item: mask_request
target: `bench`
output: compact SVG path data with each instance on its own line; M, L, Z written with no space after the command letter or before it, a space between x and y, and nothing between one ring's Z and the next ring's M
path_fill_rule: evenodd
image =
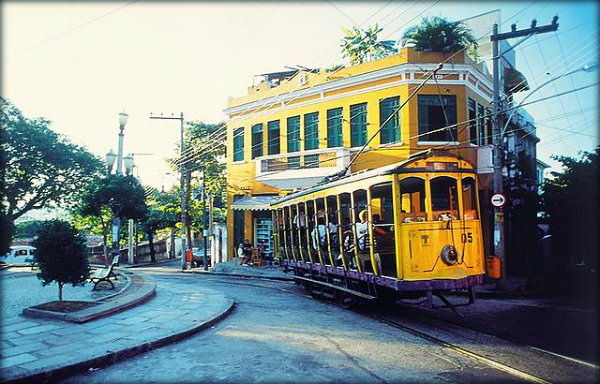
M110 279L112 276L116 280L118 280L117 276L115 275L113 270L115 266L117 266L119 262L120 255L116 255L113 259L110 265L107 267L100 268L96 270L89 280L94 283L93 291L95 290L98 284L103 281L110 283L112 289L116 288L113 283Z

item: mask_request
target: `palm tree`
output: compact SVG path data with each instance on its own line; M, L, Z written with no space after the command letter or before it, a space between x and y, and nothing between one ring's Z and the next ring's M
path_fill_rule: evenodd
M376 25L365 30L355 26L350 29L343 29L346 35L341 45L345 57L349 57L351 64L359 64L388 56L397 52L394 41L390 40L379 41L377 36L383 29Z
M461 21L453 22L441 17L426 17L422 19L420 24L412 27L405 31L401 39L402 46L413 46L417 51L432 52L454 52L462 49L473 50L477 48L477 43L469 28L465 26Z

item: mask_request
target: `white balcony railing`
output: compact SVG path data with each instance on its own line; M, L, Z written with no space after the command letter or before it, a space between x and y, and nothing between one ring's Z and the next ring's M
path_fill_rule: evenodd
M280 188L305 188L318 182L323 178L341 171L349 164L350 158L350 150L347 148L327 148L321 149L265 156L256 158L255 177L257 181Z

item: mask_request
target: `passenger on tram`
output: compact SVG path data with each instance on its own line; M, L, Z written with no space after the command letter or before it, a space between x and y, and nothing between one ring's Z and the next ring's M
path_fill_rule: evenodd
M318 218L317 225L313 230L311 234L312 240L313 249L317 250L325 245L327 233L326 234L327 229L323 218Z
M355 224L356 228L357 244L360 252L365 252L367 248L368 234L369 236L367 216L368 214L367 210L362 210L359 215L360 222Z

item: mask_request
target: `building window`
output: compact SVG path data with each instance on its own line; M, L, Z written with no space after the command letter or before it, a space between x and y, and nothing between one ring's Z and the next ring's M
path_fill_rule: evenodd
M278 119L274 121L268 122L268 155L274 155L280 153L280 123Z
M295 116L287 119L287 152L296 152L300 151L300 116Z
M478 109L477 120L478 124L479 138L479 145L484 145L489 139L486 135L484 129L484 107L479 104L477 105Z
M351 147L357 147L362 146L366 143L367 139L367 103L361 103L361 104L350 105L350 115L351 137Z
M399 97L392 97L380 100L380 124L381 128L380 139L381 144L395 143L400 141L400 126L399 103Z
M307 168L318 168L319 166L319 155L317 154L313 155L308 155L304 157L304 167Z
M263 124L259 123L252 127L252 159L259 157L263 155Z
M469 140L471 144L478 145L477 128L476 105L475 101L469 97L468 102L468 112Z
M418 95L418 125L419 141L428 141L451 142L457 141L456 116L456 95Z
M327 131L328 135L327 140L329 148L342 146L342 108L337 108L333 109L327 110Z
M233 151L233 161L244 161L244 129L243 127L234 130L233 141L234 150Z
M318 126L318 112L303 115L304 117L304 130L305 150L309 150L318 149L319 145Z

